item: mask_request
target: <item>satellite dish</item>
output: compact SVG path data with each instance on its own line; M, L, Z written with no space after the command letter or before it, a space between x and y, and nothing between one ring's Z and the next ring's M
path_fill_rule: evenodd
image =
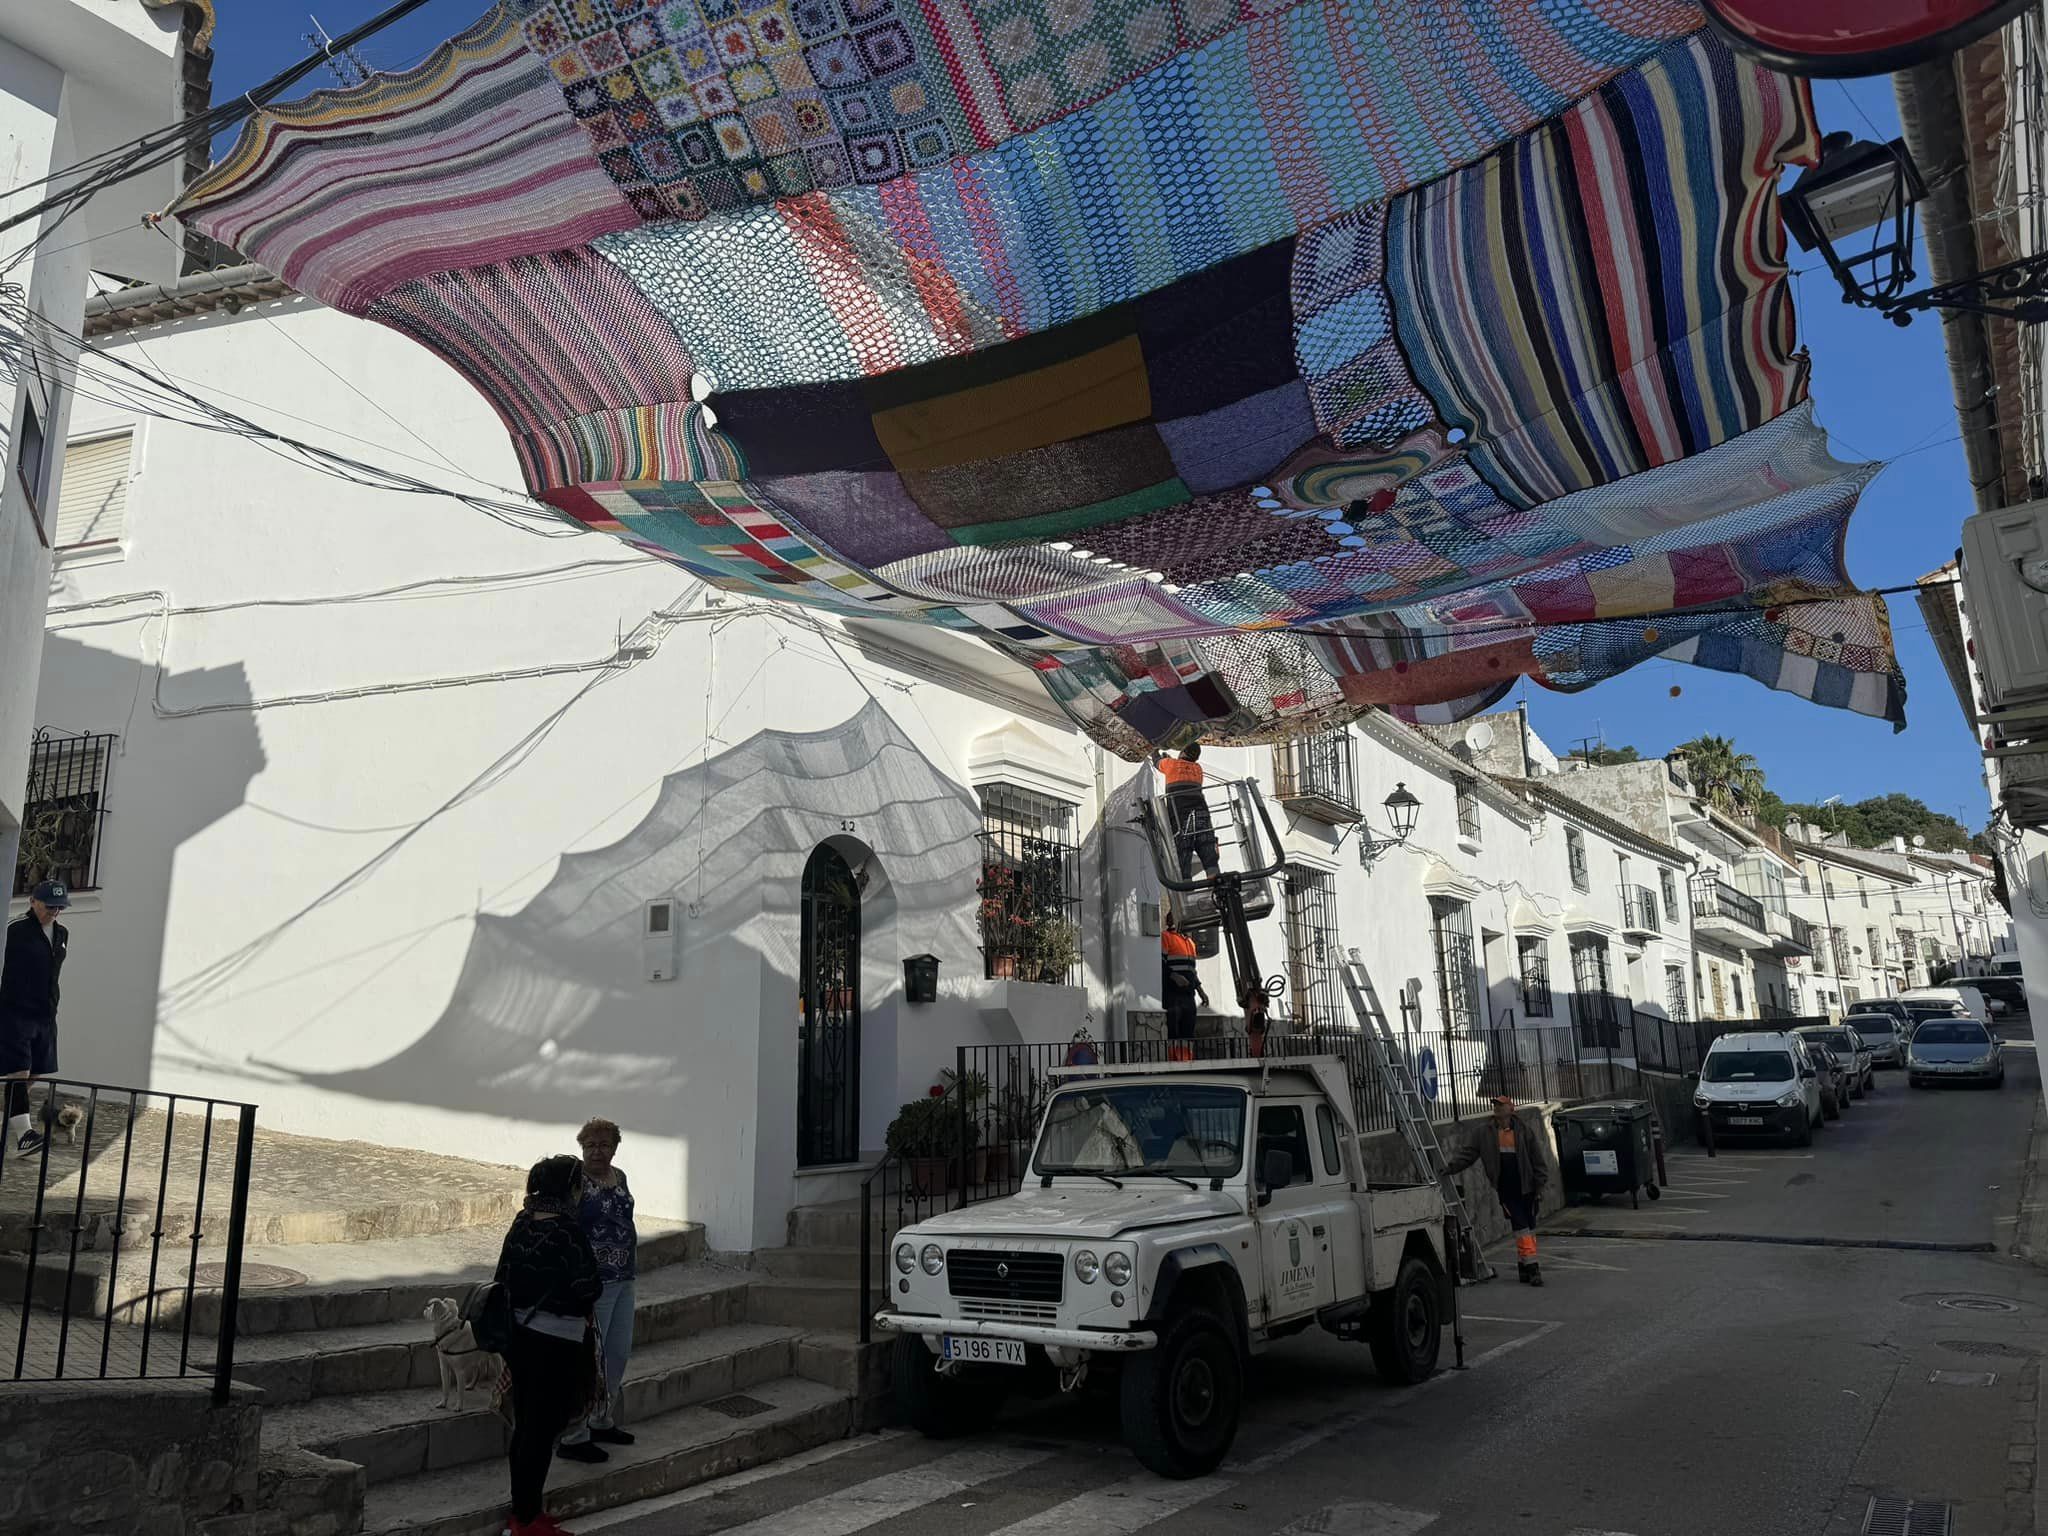
M1494 728L1489 722L1481 721L1472 726L1466 734L1465 741L1472 751L1476 753L1487 751L1493 745L1495 738Z
M1912 840L1913 846L1917 848L1924 848L1926 845L1926 839L1924 835L1916 834Z

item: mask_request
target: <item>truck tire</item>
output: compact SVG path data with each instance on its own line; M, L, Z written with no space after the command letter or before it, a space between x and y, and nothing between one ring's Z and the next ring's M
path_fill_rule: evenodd
M921 1337L907 1334L898 1336L893 1371L893 1389L899 1416L927 1438L950 1438L987 1430L1000 1409L1004 1395L1000 1387L984 1379L941 1376L937 1369L938 1361Z
M1243 1368L1229 1325L1209 1311L1194 1308L1168 1321L1156 1348L1125 1358L1120 1386L1120 1410L1123 1438L1143 1466L1164 1478L1187 1479L1205 1475L1218 1467L1234 1442L1241 1411Z
M1411 1255L1402 1261L1392 1289L1374 1296L1368 1326L1370 1347L1377 1372L1391 1382L1409 1386L1420 1382L1435 1372L1441 1346L1442 1318L1440 1284L1423 1260Z

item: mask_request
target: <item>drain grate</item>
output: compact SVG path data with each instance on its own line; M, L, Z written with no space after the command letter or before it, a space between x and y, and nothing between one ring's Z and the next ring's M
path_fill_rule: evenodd
M1992 1372L1971 1372L1937 1369L1930 1372L1928 1379L1932 1384L1966 1387L1988 1387L1996 1381L1996 1374Z
M744 1394L736 1394L707 1402L703 1406L707 1409L732 1418L747 1418L772 1411L772 1404Z
M1948 1502L1918 1501L1892 1496L1875 1496L1870 1501L1862 1528L1863 1536L1951 1536L1952 1514Z
M242 1291L286 1289L307 1283L307 1275L282 1266L245 1262L241 1269L240 1286ZM192 1271L193 1284L199 1288L219 1288L225 1284L226 1266L220 1263L202 1263Z
M1977 1340L1942 1340L1937 1342L1940 1348L1953 1353L1969 1356L2016 1359L2030 1358L2037 1352L2023 1347L1995 1341Z

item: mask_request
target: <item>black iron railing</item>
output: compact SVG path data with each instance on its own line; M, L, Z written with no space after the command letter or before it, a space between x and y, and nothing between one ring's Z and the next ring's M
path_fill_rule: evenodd
M1035 982L1067 982L1081 958L1081 902L1077 856L1071 844L1058 837L1033 836L1004 825L983 830L978 920L983 942L986 977Z
M48 879L62 880L74 891L98 889L103 824L108 813L107 788L116 737L112 735L70 735L42 727L32 740L12 894L24 896L36 883Z
M1762 935L1766 930L1762 904L1758 899L1710 875L1693 877L1690 884L1694 919L1720 917L1741 923Z
M1623 928L1630 931L1655 934L1661 932L1657 894L1648 887L1625 884L1620 887L1623 912Z
M256 1108L244 1103L60 1079L40 1079L32 1087L46 1137L39 1149L24 1155L0 1137L0 1323L13 1332L12 1380L148 1379L212 1374L215 1401L227 1400L234 1365ZM217 1308L212 1358L193 1344L195 1317ZM201 1264L202 1250L220 1246L221 1262Z
M926 1170L893 1153L885 1155L863 1181L859 1200L860 1306L858 1332L861 1343L871 1343L872 1319L890 1292L890 1278L895 1272L891 1256L897 1232L944 1208L946 1175L940 1174L936 1191L924 1187L934 1182Z
M1790 935L1793 942L1809 952L1813 950L1816 930L1811 922L1795 913L1786 913L1789 919Z
M1356 764L1352 735L1347 728L1318 735L1296 738L1274 748L1275 798L1285 805L1335 820L1350 821L1359 817Z

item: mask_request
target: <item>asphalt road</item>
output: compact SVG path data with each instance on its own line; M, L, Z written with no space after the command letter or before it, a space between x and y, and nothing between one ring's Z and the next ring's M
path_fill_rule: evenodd
M2030 1041L2015 1042L2005 1091L1909 1092L1895 1073L1806 1151L1751 1148L1671 1159L1669 1194L1637 1211L1613 1201L1564 1213L1544 1238L1545 1289L1500 1282L1463 1291L1468 1366L1406 1391L1381 1384L1364 1349L1315 1333L1279 1344L1255 1362L1245 1424L1231 1460L1213 1477L1179 1484L1145 1474L1121 1447L1108 1407L1084 1400L1014 1414L991 1436L942 1444L891 1431L575 1526L620 1536L1093 1536L1151 1531L1157 1536L1503 1536L1861 1536L1873 1497L1920 1502L1908 1535L2003 1536L2035 1530L2039 1360L2048 1347L2048 1275L2006 1256L2020 1211L2029 1125L2042 1096ZM1902 1243L1996 1246L1990 1254L1883 1246ZM1929 1518L1948 1504L1952 1526Z

